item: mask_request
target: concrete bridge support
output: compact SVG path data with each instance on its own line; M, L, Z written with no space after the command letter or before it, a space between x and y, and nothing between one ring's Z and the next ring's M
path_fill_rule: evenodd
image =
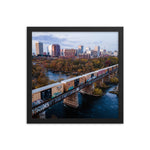
M94 88L94 83L90 84L92 85L89 85L82 89L82 91L86 93L91 94L93 93L95 86Z
M118 77L118 71L113 72L115 73L110 74L111 79L113 77Z
M79 105L78 100L78 92L75 93L67 97L63 100L63 103L68 106L75 108L78 108Z
M108 75L103 78L104 82L109 82L110 80L110 75Z
M118 71L115 71L114 74L116 76L118 76Z
M109 79L113 78L115 75L114 73L113 73L109 75Z
M104 82L103 78L95 82L97 86L103 87L102 86L102 85Z

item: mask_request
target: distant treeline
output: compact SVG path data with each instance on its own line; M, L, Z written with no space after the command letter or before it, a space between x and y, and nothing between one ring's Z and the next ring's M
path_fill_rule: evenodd
M43 67L49 69L53 71L58 71L66 73L77 74L79 75L80 74L86 73L97 70L101 68L107 67L118 63L118 58L116 57L102 57L102 58L84 59L66 59L58 58L60 59L49 60L45 58L39 58L41 59L36 58L35 57L33 61L37 62L43 65Z
M111 57L107 57L88 59L65 59L61 58L55 59L49 59L45 57L36 57L32 59L32 89L36 88L49 84L56 82L52 80L51 80L45 75L45 71L47 70L56 71L62 72L71 75L79 75L94 71L99 69L113 65L118 63L118 59L119 58L110 56Z

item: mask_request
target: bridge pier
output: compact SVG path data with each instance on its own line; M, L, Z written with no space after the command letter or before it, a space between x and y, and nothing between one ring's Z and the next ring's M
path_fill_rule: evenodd
M63 100L63 103L68 106L75 108L78 108L79 105L78 100L78 92L75 93L67 97Z
M104 84L104 79L103 78L95 82L97 86L103 87L102 86L103 82Z
M89 85L82 89L82 91L86 93L91 94L93 93L95 86L94 88L94 83L90 84L92 85Z
M109 82L110 80L110 75L108 75L103 78L104 80L104 82Z
M115 71L114 74L116 77L118 75L118 71Z
M114 77L114 73L113 73L109 75L109 79L113 78Z

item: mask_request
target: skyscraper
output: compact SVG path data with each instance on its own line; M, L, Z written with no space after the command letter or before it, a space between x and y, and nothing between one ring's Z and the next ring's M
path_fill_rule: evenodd
M91 48L90 47L86 47L85 53L87 54L91 54Z
M52 47L52 56L55 57L59 57L60 55L60 45L56 44L53 44Z
M104 55L106 55L106 49L104 49L103 52Z
M114 51L113 55L114 53L114 57L115 55L117 58L118 54L118 51Z
M100 46L95 46L95 51L97 51L97 55L99 58L100 54Z
M83 47L84 46L80 45L78 47L78 54L81 53L83 53Z
M91 55L93 58L97 58L98 55L96 50L91 50Z
M36 55L40 55L38 54L43 55L43 43L39 42L37 42L35 43L36 49Z
M48 51L50 56L52 56L52 45L48 45Z
M92 49L90 47L86 47L86 51L90 51Z
M65 50L66 49L60 49L60 56L65 56L65 52L64 54Z

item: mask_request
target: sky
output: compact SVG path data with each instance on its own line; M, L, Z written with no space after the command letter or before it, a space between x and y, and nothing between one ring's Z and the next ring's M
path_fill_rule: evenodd
M59 44L61 49L73 48L77 49L79 45L84 45L84 51L86 47L89 47L94 50L95 46L100 46L101 49L105 49L108 51L113 51L118 50L118 32L32 32L32 52L36 53L35 48L35 42L37 42L38 41L43 43L43 51L47 53L47 49L48 45L53 44Z

